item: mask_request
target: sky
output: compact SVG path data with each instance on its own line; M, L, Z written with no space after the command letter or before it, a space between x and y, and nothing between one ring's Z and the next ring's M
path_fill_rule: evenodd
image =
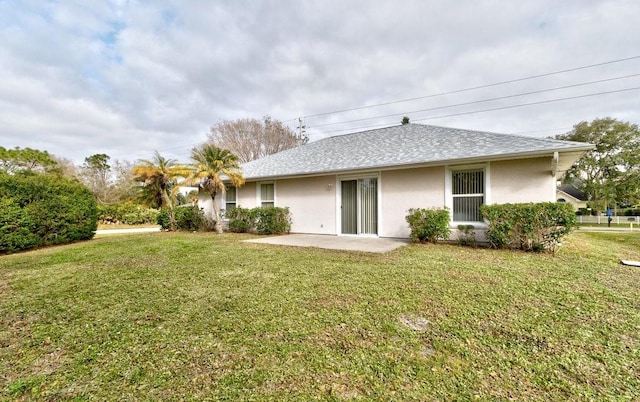
M400 123L405 114L415 123L543 137L568 132L574 124L605 116L640 124L640 0L531 0L509 1L469 0L400 0L218 1L202 0L106 1L0 0L0 146L41 149L81 164L86 156L104 152L114 160L152 159L154 152L187 163L191 149L205 141L210 127L229 119L273 117L296 129L301 118L311 140Z

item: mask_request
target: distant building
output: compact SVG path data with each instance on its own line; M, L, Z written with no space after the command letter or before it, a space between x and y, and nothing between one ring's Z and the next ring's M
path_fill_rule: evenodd
M556 196L556 201L561 202L565 202L569 203L573 205L576 211L582 208L587 208L587 197L585 193L578 189L574 186L570 184L564 184L557 187Z

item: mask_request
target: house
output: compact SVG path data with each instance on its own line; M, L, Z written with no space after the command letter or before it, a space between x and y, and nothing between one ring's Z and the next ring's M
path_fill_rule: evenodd
M585 152L593 148L590 144L416 124L407 124L326 138L240 165L247 183L239 189L231 188L220 201L220 208L268 206L289 207L292 218L292 232L313 234L370 236L408 238L410 233L405 217L409 208L448 207L451 213L451 227L455 230L459 224L475 225L478 239L484 240L484 226L479 211L481 204L556 201L556 181ZM211 214L211 201L203 195L199 205Z
M556 194L556 200L559 202L566 202L571 203L576 211L582 208L587 208L587 197L585 193L574 186L570 184L564 184L557 187Z

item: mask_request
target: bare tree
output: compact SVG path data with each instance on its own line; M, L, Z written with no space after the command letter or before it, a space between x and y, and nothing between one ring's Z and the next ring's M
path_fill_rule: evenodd
M229 150L238 157L238 162L243 163L305 144L308 140L305 135L295 133L288 127L278 120L272 120L270 116L265 116L262 120L254 119L240 119L232 121L224 121L212 127L208 135L208 142L220 148Z

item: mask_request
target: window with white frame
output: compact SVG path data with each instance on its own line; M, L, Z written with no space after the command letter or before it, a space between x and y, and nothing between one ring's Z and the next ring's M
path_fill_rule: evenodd
M456 170L452 171L451 186L453 201L453 222L482 222L482 218L480 212L480 206L485 203L485 173L484 169L470 169L466 170Z
M237 207L237 190L235 186L230 186L226 189L225 200L225 209L227 213Z
M275 187L273 182L269 183L261 183L259 189L260 187L260 207L271 207L275 206Z

